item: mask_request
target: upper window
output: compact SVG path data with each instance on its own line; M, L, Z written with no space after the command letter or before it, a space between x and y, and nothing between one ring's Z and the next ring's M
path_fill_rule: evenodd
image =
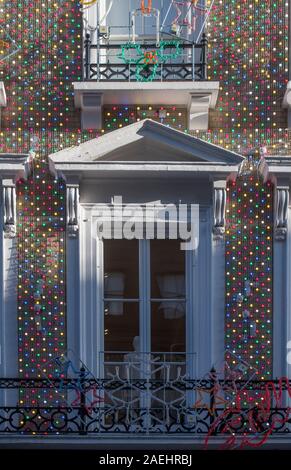
M209 13L209 8L205 4L205 0L198 0L195 2L182 2L170 0L99 0L98 4L94 4L89 8L85 9L84 13L85 23L93 29L97 24L97 18L102 26L108 26L111 39L118 38L118 39L125 38L127 41L131 36L132 23L134 22L136 34L138 38L155 37L157 28L170 39L176 36L192 40L196 40L200 37ZM140 14L143 4L147 15Z
M139 303L140 299L139 288L139 245L138 240L104 240L104 351L121 352L132 350L133 341L135 337L139 335Z
M182 352L186 350L185 343L185 314L186 310L185 275L185 252L180 249L180 240L152 240L150 243L150 264L151 294L151 347L153 351Z
M104 240L104 349L106 354L112 352L118 353L122 356L129 351L139 350L141 352L160 352L168 354L182 353L186 351L185 336L186 307L185 270L185 251L180 250L180 240L130 240Z

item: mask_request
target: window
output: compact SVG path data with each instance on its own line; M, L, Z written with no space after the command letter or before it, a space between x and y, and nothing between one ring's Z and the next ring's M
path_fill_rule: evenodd
M185 285L185 253L180 248L179 240L152 240L150 243L150 266L151 288L151 348L153 351L166 352L182 352L186 350L185 339L186 300Z
M158 355L166 361L184 357L186 349L186 290L185 267L185 252L180 250L180 240L103 240L104 264L104 345L105 363L124 361L136 353L154 356Z
M104 243L104 351L117 352L131 351L134 338L139 335L139 248L137 240L106 240Z
M185 377L192 377L195 365L194 354L187 354L186 341L186 324L188 312L187 303L186 252L181 250L180 240L147 240L103 239L103 294L104 330L104 349L101 353L101 370L105 379L116 380L121 384L118 389L108 390L103 398L106 410L104 422L112 424L112 409L117 425L125 419L134 427L140 425L146 418L148 426L155 426L158 421L160 427L165 422L178 420L176 404L187 409L195 400L192 392L185 393L176 389L175 381ZM149 387L145 392L135 386L135 379L146 379L150 382L159 380L159 389Z
M186 2L182 5L178 2L172 2L172 0L152 0L151 4L153 9L158 9L160 14L159 23L159 28L161 32L195 40L199 37L201 38L201 33L204 29L205 21L209 13L209 6L207 7L204 0L199 1L194 5ZM84 22L85 30L90 30L92 34L97 23L97 4L99 7L99 21L102 26L106 25L110 27L110 36L111 40L118 39L128 40L131 35L130 27L131 21L131 13L141 8L141 0L99 0L99 2L84 10ZM141 39L145 37L155 39L157 25L155 15L150 16L136 15L136 31L137 37ZM145 0L145 7L149 6L149 0Z

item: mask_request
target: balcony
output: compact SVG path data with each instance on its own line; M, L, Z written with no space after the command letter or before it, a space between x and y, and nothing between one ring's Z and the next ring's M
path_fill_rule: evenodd
M148 55L157 49L156 44L142 44L137 49L129 50L127 55L121 61L121 49L124 44L114 44L110 43L102 44L92 44L90 34L87 34L84 43L84 80L128 82L145 80L161 82L170 81L177 81L181 80L186 81L207 80L207 39L205 34L202 35L201 43L197 44L189 43L185 42L180 44L178 58L174 51L173 41L165 41L166 45L162 52L165 59ZM139 68L143 68L139 73Z
M209 110L215 107L218 95L219 83L207 80L207 39L204 33L200 43L196 44L184 41L180 43L171 39L162 41L159 46L151 43L122 43L110 42L93 44L89 33L84 42L84 53L83 82L74 82L75 106L81 108L82 122L82 129L101 129L103 125L102 118L103 106L117 105L132 106L140 105L173 106L187 109L188 121L187 125L189 130L208 129L208 116Z
M196 379L190 378L184 353L175 353L175 356L143 356L142 358L118 361L107 354L104 377L96 380L83 365L78 372L73 366L73 374L51 378L4 378L0 379L0 395L2 402L0 408L0 444L18 436L18 442L33 435L33 440L39 436L44 442L54 436L58 436L58 443L64 438L83 440L92 437L108 438L113 442L117 439L160 439L183 438L193 445L196 439L207 445L214 441L231 446L246 443L258 447L272 441L291 444L291 413L288 405L291 395L291 381L285 380L262 381L252 380L239 380L234 384L232 379L220 380L213 369L210 378Z

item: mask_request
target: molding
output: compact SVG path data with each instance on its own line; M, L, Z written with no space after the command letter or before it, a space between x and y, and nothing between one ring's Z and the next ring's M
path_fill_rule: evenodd
M69 238L77 238L79 231L79 184L66 184L67 210L67 233Z
M225 232L225 221L226 199L226 181L218 181L213 183L213 187L214 185L213 192L213 234L215 238L219 239L223 239Z
M188 108L188 126L189 130L207 130L209 127L209 112L211 99L211 95L207 94L199 95L191 94L189 101Z
M83 92L95 92L104 94L104 104L115 105L119 102L115 100L120 97L123 103L130 105L134 105L136 101L139 104L152 104L154 103L166 105L174 104L177 106L187 105L190 94L196 93L201 95L207 93L213 95L210 104L211 108L215 107L219 91L219 81L186 81L158 82L126 82L94 81L73 82L75 101L76 107L80 107L80 97Z
M29 154L20 154L6 153L0 155L0 175L2 179L11 179L16 180L19 178L23 178L24 174L24 165L27 158Z
M106 164L106 158L110 158L110 154L115 151L120 152L123 147L127 153L130 145L138 143L144 149L144 142L151 142L155 147L159 145L165 154L165 160L166 162L167 149L174 151L179 157L180 162L205 164L205 163L221 165L237 165L243 161L243 157L237 153L227 150L198 138L149 119L141 121L116 130L81 144L77 146L62 150L48 156L57 169L61 169L62 165L70 163L87 164L100 163L101 158ZM129 165L137 161L132 158L128 162ZM149 153L147 162L151 162L151 154Z
M275 225L274 234L275 240L280 241L285 241L286 239L288 228L288 216L289 194L289 187L284 186L280 188L280 186L276 188L276 194L275 217Z
M150 164L145 162L109 162L91 162L79 163L74 161L69 163L64 163L55 161L54 167L65 176L63 178L78 176L80 180L84 179L111 178L140 178L144 179L149 178L166 178L170 179L185 178L199 178L209 180L214 177L226 179L229 174L237 172L237 166L214 164L184 163L168 162L154 163Z
M102 119L103 93L94 92L85 92L80 95L81 119L81 123L82 129L102 129Z
M2 180L2 190L3 212L3 222L4 238L14 238L16 235L16 191L15 184L10 180Z

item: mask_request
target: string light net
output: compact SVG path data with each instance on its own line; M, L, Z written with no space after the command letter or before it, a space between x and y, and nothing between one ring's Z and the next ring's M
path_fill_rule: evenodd
M287 125L287 110L281 107L288 80L288 1L281 0L274 2L268 0L264 2L257 0L216 0L212 6L207 26L209 52L208 57L208 79L219 81L220 88L216 110L210 110L209 130L205 131L189 131L209 142L240 152L256 146L266 146L269 154L291 154L291 133ZM113 111L111 123L107 118L103 129L106 133L111 129L121 127L131 122L129 116L125 122L123 106L123 115L115 117ZM182 125L174 114L175 121L167 124L187 132L187 124ZM160 120L157 114L152 119ZM158 109L153 102L153 109ZM207 2L208 7L213 2Z
M273 198L274 186L271 180L264 181L263 177L258 171L257 164L252 162L244 164L244 171L234 180L230 180L227 185L226 234L225 242L226 246L225 254L226 270L226 318L225 337L227 353L225 359L235 366L235 360L233 355L253 366L257 371L258 379L267 379L272 377L272 315L273 301L272 297L273 243Z
M64 145L68 146L78 142L80 131L80 118L79 113L74 107L72 82L80 80L82 76L81 64L82 58L81 50L82 20L80 6L75 0L33 0L1 0L0 5L1 14L0 29L0 40L11 41L11 50L18 51L8 57L5 51L0 52L0 79L4 82L9 106L3 108L1 121L0 144L0 152L28 152L30 148L32 135L38 135L44 156Z
M40 140L46 145L43 133L51 135L46 144L51 151L70 146L97 136L101 132L82 132L80 128L80 114L74 107L72 82L82 80L82 19L81 4L73 0L35 0L0 0L0 80L4 81L9 101L2 114L2 127L0 133L0 150L8 152L23 152L29 150L31 133L40 133ZM262 144L267 146L269 153L286 154L291 151L291 135L287 128L287 111L281 107L288 77L288 1L280 0L275 2L254 0L217 0L213 2L207 1L207 8L212 4L207 28L209 45L208 79L220 81L220 90L217 109L210 112L210 123L208 132L194 132L205 140L239 151ZM122 116L116 124L127 125ZM179 129L187 130L187 123ZM104 125L103 133L110 129ZM176 128L176 123L172 120L171 125ZM155 115L154 119L161 120Z
M44 364L48 364L51 358L61 354L66 350L65 279L65 187L64 181L48 176L48 171L44 163L35 157L31 163L32 173L27 181L19 180L17 184L18 194L17 202L18 216L17 240L18 244L18 331L19 353L19 370L22 377L43 377L43 371L48 378L54 376L53 363L48 366L52 370L46 370ZM36 405L41 399L43 404L51 402L55 394L50 390L30 389L29 391L21 390L20 399L20 404L27 404Z
M33 172L27 181L17 181L18 228L17 233L18 257L18 310L19 374L24 377L43 377L44 365L52 358L66 350L65 238L65 183L55 179L48 171L47 155L51 152L80 140L80 116L74 107L72 82L81 79L81 9L76 1L30 0L0 1L0 78L5 84L8 103L1 115L0 152L27 153L37 143L37 152L32 162ZM31 389L20 392L20 404L52 403L55 399L54 391ZM53 376L55 370L46 370L47 377Z
M210 129L215 131L213 137L218 144L238 150L261 145L267 146L270 153L287 151L289 144L287 126L287 112L282 107L282 102L288 79L288 4L286 0L267 1L253 0L217 0L212 7L208 29L209 49L209 79L220 81L220 90L217 109L211 113Z
M142 120L147 118L159 121L166 125L173 127L175 127L180 130L184 130L186 127L187 118L185 109L174 106L146 106L141 104L137 106L116 106L110 107L108 106L104 107L104 132L108 132Z
M66 308L60 303L64 277L59 257L54 269L50 272L49 254L51 249L58 251L53 256L60 257L58 250L65 249L64 242L60 240L62 220L57 228L49 217L65 217L61 208L65 190L62 182L55 182L48 172L47 154L68 147L145 118L149 117L187 132L186 110L178 109L174 106L162 108L154 103L150 106L113 106L104 110L104 128L99 131L82 131L80 127L80 114L74 105L72 82L82 80L82 19L81 4L73 0L0 0L0 80L4 82L9 105L1 111L0 151L4 153L22 153L30 151L33 138L39 142L38 156L33 177L18 186L19 227L18 243L19 261L19 282L20 374L37 376L37 365L49 357L54 348L63 350L66 326L62 315ZM288 78L288 2L280 0L274 2L255 0L216 0L213 5L208 24L209 55L208 78L221 82L217 109L210 112L210 130L193 132L206 140L237 151L263 143L270 153L285 154L291 151L291 134L287 129L287 114L281 105ZM271 331L271 308L258 307L258 336L245 343L242 337L238 305L233 303L227 310L227 344L243 356L250 356L260 363L260 369L264 375L270 372ZM31 256L42 261L38 250L43 250L47 285L50 278L59 299L52 299L48 287L44 288L43 310L46 316L43 322L46 331L51 333L49 347L42 345L49 340L42 338L42 326L37 326L32 313L32 305L36 290L37 273L34 269L40 269L40 262L28 263ZM34 231L39 227L38 213L44 211L41 221L46 220L46 227L38 234ZM47 240L46 247L31 242L37 234ZM49 311L58 318L50 326L48 316ZM243 260L248 268L253 259L253 254ZM236 264L227 256L231 270ZM52 216L52 208L56 208L57 216ZM55 269L59 279L53 281ZM241 236L230 228L232 235ZM42 203L49 204L43 209ZM265 323L261 320L264 313ZM265 277L266 272L261 265Z

